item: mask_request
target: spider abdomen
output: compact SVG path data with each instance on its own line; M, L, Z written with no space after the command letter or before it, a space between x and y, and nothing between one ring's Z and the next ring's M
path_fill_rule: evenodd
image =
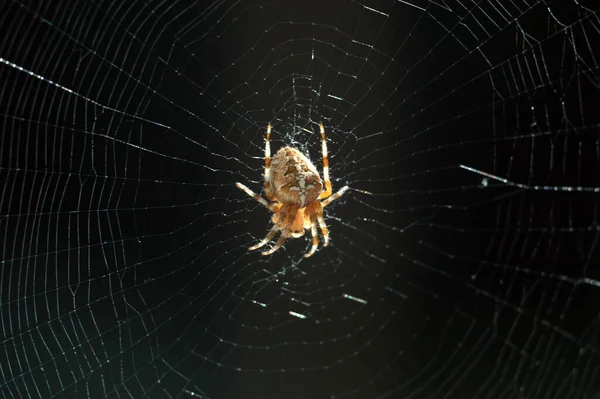
M283 204L296 204L302 208L311 203L316 201L323 188L322 181L316 168L308 158L295 148L285 147L280 149L272 160L269 173L271 189L275 197Z

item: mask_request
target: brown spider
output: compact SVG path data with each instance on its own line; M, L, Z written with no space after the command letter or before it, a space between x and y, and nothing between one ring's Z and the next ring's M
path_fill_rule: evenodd
M309 257L316 251L318 244L317 222L323 235L323 246L327 246L329 241L329 233L323 218L323 208L341 196L349 187L345 186L332 195L332 187L329 176L329 172L326 140L324 126L320 122L320 130L322 142L323 166L323 172L325 188L322 192L323 184L316 168L308 158L297 149L290 147L285 147L278 150L271 166L270 147L271 123L267 128L265 150L264 191L269 202L239 182L235 185L273 212L272 220L274 225L265 238L248 250L256 250L271 241L279 230L281 234L275 246L261 254L266 255L271 254L280 248L288 237L298 238L304 235L306 229L310 229L312 236L312 247L305 257Z

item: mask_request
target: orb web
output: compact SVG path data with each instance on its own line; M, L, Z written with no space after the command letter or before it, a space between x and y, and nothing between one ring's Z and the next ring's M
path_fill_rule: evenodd
M0 4L0 114L2 134L0 140L0 320L3 334L0 391L5 398L104 397L108 398L261 397L412 398L590 398L600 391L598 325L600 296L598 243L600 131L599 10L591 1L403 1L72 2L60 1L33 3L13 0ZM247 251L271 228L270 212L235 186L239 181L258 193L263 185L265 132L272 123L271 150L290 145L307 154L322 174L319 127L325 124L333 189L351 188L324 211L332 242L306 259L311 234L291 240L270 257Z

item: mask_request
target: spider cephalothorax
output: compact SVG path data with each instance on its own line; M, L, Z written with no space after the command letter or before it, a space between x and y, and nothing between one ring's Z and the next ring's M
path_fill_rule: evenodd
M256 194L244 185L238 182L237 186L273 212L272 220L274 225L266 237L257 244L249 248L253 251L263 246L273 239L277 232L281 232L280 238L272 248L262 253L267 256L280 248L288 237L298 238L304 235L305 229L311 229L312 245L310 251L304 256L309 257L315 252L318 244L317 222L323 235L324 246L328 246L329 234L323 218L323 208L343 194L349 187L345 186L332 196L332 188L329 176L326 139L322 122L320 128L322 142L323 164L323 177L325 188L316 168L306 156L296 149L291 147L281 148L276 154L271 165L270 148L270 142L271 124L268 125L266 137L265 154L264 191L268 201Z

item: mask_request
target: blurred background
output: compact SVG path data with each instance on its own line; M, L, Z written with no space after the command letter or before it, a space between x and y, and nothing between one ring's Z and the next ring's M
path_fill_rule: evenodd
M2 1L0 5L0 359L0 398L499 398L593 398L600 390L600 112L600 7L596 2L556 1L333 0L329 1ZM321 170L320 121L326 126L333 190L349 185L349 192L325 209L331 244L305 259L310 238L293 239L270 257L247 251L271 228L270 212L234 186L239 181L259 193L263 183L265 130L272 123L272 152L283 146L297 147Z

